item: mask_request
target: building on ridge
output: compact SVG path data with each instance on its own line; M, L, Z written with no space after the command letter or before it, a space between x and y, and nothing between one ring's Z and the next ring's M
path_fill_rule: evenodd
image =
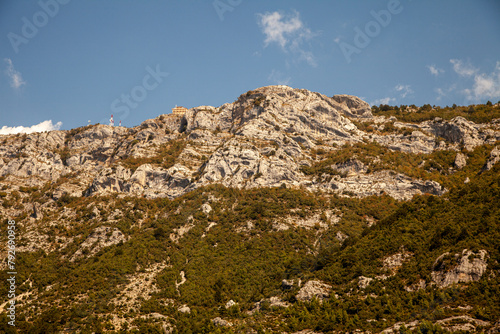
M177 107L172 108L172 115L177 116L183 116L188 109L184 107L180 106L175 106Z

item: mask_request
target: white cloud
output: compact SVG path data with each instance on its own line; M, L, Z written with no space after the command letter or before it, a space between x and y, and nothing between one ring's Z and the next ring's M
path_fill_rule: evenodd
M500 99L500 62L497 62L495 68L492 73L489 74L479 73L474 76L474 83L472 89L466 89L465 91L469 99L481 100L486 99Z
M467 100L479 103L483 102L487 99L493 100L500 99L500 61L497 62L495 67L491 73L482 73L481 71L470 64L465 64L462 60L456 59L450 59L450 62L453 66L453 70L467 81L466 86L471 85L470 88L456 90L463 94L464 94ZM443 91L437 91L439 95L438 98L439 98L445 95Z
M395 91L399 93L401 98L404 98L411 94L415 93L414 92L411 88L411 86L409 85L397 84L394 88ZM389 105L396 102L396 97L387 97L383 98L377 99L372 102L370 102L370 105L375 106L373 105L377 106L381 104L384 105ZM393 91L391 90L391 92L395 92Z
M314 67L318 66L315 58L312 52L308 51L303 51L305 50L298 49L299 56L299 60L304 60L310 65Z
M388 97L384 97L386 98L377 99L369 104L371 105L375 105L377 106L381 104L385 105L396 101L396 99L394 98Z
M458 75L468 77L472 76L477 73L477 69L475 68L469 64L464 64L463 61L456 59L450 59L450 63L453 65L453 69Z
M404 98L408 95L413 93L413 91L410 87L410 85L404 85L400 84L395 87L395 90L401 93L401 97Z
M295 11L292 15L284 15L277 11L271 13L267 12L264 14L258 14L258 22L265 37L264 43L265 47L274 43L280 46L283 51L298 54L300 60L304 60L312 66L317 66L316 61L312 52L303 49L303 42L309 40L315 35L305 25L301 20L299 13Z
M269 76L268 75L268 80L275 84L283 85L287 85L290 83L291 79L290 77L284 77L284 75L279 71L273 69Z
M434 65L428 65L427 67L431 73L433 75L437 77L438 76L440 75L438 74L444 73L444 70L439 68Z
M436 98L438 101L442 99L442 98L446 96L446 94L443 90L442 88L436 88L435 91L438 95Z
M7 68L5 72L9 78L11 82L10 83L11 87L15 89L19 89L22 86L26 84L26 83L23 79L21 73L15 70L11 59L7 58L4 59L7 64Z
M449 94L455 90L457 88L454 86L451 87L446 89L441 88L437 88L434 90L438 95L436 98L437 101L441 101L443 98L450 99L449 96Z
M265 43L266 46L274 42L279 44L284 49L286 45L296 34L300 34L304 27L296 11L295 16L286 18L278 12L271 13L259 14L261 27L263 32L266 36Z
M15 127L11 127L3 126L0 130L0 135L14 134L21 133L25 133L42 132L47 131L58 130L62 127L62 122L58 122L53 125L51 120L47 120L35 125L29 127L19 126Z

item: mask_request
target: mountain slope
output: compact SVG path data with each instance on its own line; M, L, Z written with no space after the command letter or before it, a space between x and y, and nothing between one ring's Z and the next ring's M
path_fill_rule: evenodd
M190 109L182 117L162 115L131 129L98 125L65 131L0 137L0 184L1 246L6 254L8 220L16 221L16 293L18 297L15 328L7 324L7 285L0 286L0 331L25 333L94 332L180 333L261 332L292 333L307 329L323 333L354 331L389 332L401 326L423 332L496 330L500 327L499 292L499 159L499 106L476 106L474 114L465 112L471 108L402 110L398 107L371 108L358 98L346 95L329 96L285 86L267 86L245 93L235 101L216 108L205 106ZM7 280L7 261L1 260L2 280ZM478 125L467 119L479 118L489 120Z

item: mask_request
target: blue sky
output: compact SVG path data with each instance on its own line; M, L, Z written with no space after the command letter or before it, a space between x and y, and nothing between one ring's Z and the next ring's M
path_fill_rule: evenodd
M201 105L217 106L233 101L242 93L265 85L280 84L317 91L326 95L347 94L359 96L371 104L462 105L500 101L500 1L496 0L425 0L307 1L289 0L263 1L259 0L155 1L40 0L32 1L2 0L0 4L0 126L5 134L38 124L38 130L58 128L68 129L92 123L107 123L111 113L126 126L134 126L149 118L170 112L176 104L189 108Z

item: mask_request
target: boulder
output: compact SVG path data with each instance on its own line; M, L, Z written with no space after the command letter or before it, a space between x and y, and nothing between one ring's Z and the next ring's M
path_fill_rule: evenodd
M330 297L330 292L332 288L331 286L327 284L320 281L315 280L311 280L304 284L305 285L301 288L296 296L296 299L302 301L310 301L315 298L321 301Z
M461 169L466 166L467 162L467 156L462 153L458 152L455 158L454 164L457 169Z

